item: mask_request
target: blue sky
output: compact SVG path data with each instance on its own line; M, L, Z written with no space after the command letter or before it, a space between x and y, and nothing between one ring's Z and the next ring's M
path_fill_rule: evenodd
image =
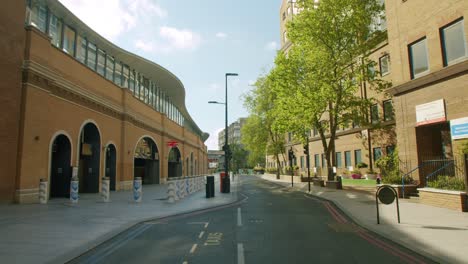
M208 149L217 149L217 133L224 128L224 105L207 104L209 100L224 101L224 73L229 72L239 73L239 77L230 77L228 84L229 116L229 123L248 115L242 104L241 95L249 91L251 85L257 78L271 67L279 45L279 11L282 0L197 0L59 0L68 8L93 29L120 47L151 60L166 68L179 77L186 89L186 106L193 119L203 131L210 133L210 137L206 142Z

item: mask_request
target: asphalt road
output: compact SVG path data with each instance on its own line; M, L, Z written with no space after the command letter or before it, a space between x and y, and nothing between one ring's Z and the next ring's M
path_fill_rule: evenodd
M243 176L240 197L244 200L236 205L216 210L142 223L72 261L72 263L233 263L241 264L246 263L431 263L431 261L356 225L338 209L328 202L251 176Z

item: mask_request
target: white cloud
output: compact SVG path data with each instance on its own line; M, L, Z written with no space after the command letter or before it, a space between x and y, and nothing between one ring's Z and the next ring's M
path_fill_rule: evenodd
M274 51L278 50L279 46L277 42L273 41L271 42L269 42L265 47L265 49L270 51Z
M210 132L210 136L205 143L207 146L209 150L219 150L218 143L218 134L225 128L219 128L217 129L211 133Z
M153 40L149 40L139 39L134 42L135 47L144 51L145 52L160 53L167 54L176 51L192 51L197 49L201 45L202 39L200 35L194 32L187 29L179 29L165 26L160 28L157 36Z
M218 32L216 35L217 39L218 38L224 39L227 38L228 35L226 33L222 32Z
M135 47L142 50L146 52L153 52L155 48L155 47L154 43L150 42L146 42L143 40L136 40L135 43Z
M159 33L162 38L168 42L166 43L175 49L180 50L193 50L198 48L201 43L201 36L195 32L185 29L179 29L171 27L163 26L165 27L161 27Z
M148 0L102 0L98 1L92 0L61 0L59 1L70 10L85 23L97 32L106 38L112 41L119 37L120 35L137 27L141 23L153 24L154 19L166 18L168 12L158 5Z

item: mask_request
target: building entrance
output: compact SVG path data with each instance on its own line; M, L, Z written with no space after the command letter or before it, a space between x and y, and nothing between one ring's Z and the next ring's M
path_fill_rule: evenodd
M106 149L105 172L105 176L110 178L110 190L115 192L116 188L116 150L115 145L111 144L109 145L108 145Z
M155 143L151 138L145 137L138 142L135 150L134 157L134 177L141 177L143 184L160 184L159 161L159 155L157 147Z
M181 155L179 149L175 147L172 147L170 151L168 161L168 176L169 178L174 177L181 177L182 175L182 166Z
M426 182L426 177L435 173L438 175L454 176L453 155L450 128L448 121L443 123L435 124L417 127L416 130L416 136L418 156L418 163L420 167L419 171L420 175L420 182L423 186Z
M71 144L68 138L64 135L57 136L52 144L51 152L50 177L50 198L56 198L60 197L67 198L69 197L69 192L71 176Z
M98 130L96 126L92 123L87 123L84 127L81 132L80 136L79 153L79 165L78 169L79 185L79 189L81 193L99 193L100 161L100 135Z

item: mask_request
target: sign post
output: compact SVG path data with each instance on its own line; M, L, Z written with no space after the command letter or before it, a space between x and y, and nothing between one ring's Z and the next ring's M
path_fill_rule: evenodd
M388 204L392 204L395 200L396 198L397 215L398 219L398 223L400 223L400 217L399 206L398 195L395 189L389 185L381 185L376 192L376 198L377 218L377 224L380 224L379 206L378 201L380 200L381 203L388 205Z

